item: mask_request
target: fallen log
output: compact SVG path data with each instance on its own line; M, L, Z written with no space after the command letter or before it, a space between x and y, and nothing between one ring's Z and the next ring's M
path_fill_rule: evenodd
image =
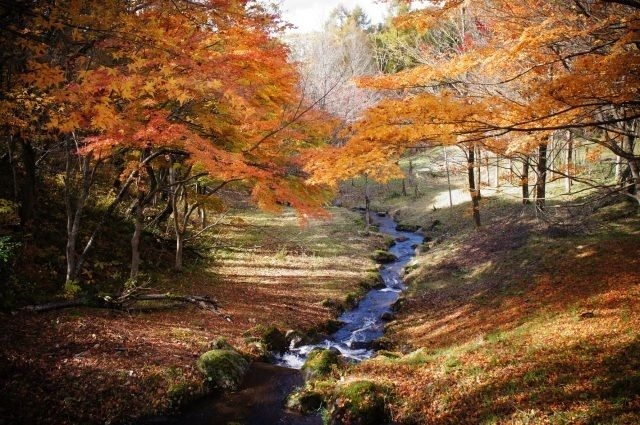
M132 305L140 301L161 301L185 303L196 305L198 308L213 312L231 323L231 318L223 313L219 308L216 301L208 296L182 295L168 293L162 294L143 294L139 293L116 296L105 296L89 298L85 297L72 300L60 301L42 304L25 306L21 310L35 312L43 312L78 307L105 308L119 310L126 310L131 309Z

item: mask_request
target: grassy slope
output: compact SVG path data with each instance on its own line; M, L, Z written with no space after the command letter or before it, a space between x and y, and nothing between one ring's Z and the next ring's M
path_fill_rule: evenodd
M607 423L634 424L640 422L640 295L640 220L628 205L621 204L609 207L572 227L550 225L534 218L532 210L519 205L515 189L483 201L482 212L485 226L477 231L471 230L468 204L463 202L450 211L438 202L446 189L442 179L433 179L430 190L423 186L423 196L417 199L394 196L385 199L378 193L376 208L392 210L401 221L427 227L436 220L442 222L427 234L436 238L433 248L415 260L408 278L410 288L397 321L389 325L387 334L400 352L413 353L396 359L394 355L380 356L353 369L349 378L371 378L392 383L398 396L391 407L395 419L400 423L518 423ZM566 218L554 213L548 218L567 223ZM392 192L398 192L397 185L386 188Z
M151 273L153 291L209 295L217 299L223 312L233 318L231 323L217 315L190 307L143 313L84 309L78 309L36 314L1 315L0 350L0 423L77 424L115 422L172 408L202 391L202 377L195 369L195 361L216 337L222 336L241 349L245 344L243 334L257 324L275 325L281 329L311 330L330 320L336 313L324 300L330 299L343 302L348 293L361 291L359 283L368 276L366 271L377 266L367 257L383 242L381 237L361 235L362 220L357 214L335 209L333 221L312 223L302 228L293 214L276 216L255 212L232 214L212 240L214 260L191 266L184 273Z

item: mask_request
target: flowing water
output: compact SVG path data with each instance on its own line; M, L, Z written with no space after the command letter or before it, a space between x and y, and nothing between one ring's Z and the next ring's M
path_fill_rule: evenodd
M380 274L385 287L369 291L354 309L344 313L338 319L345 324L339 330L320 343L293 348L280 357L277 365L258 363L252 365L239 391L212 398L207 398L189 408L181 417L159 417L142 423L142 425L156 424L169 425L219 425L228 424L263 425L283 424L292 425L320 425L322 421L319 415L301 416L283 409L288 394L303 383L302 377L299 371L310 351L317 347L338 349L346 358L358 361L371 357L375 352L370 348L374 341L383 335L384 325L383 314L391 311L391 306L399 297L401 291L405 288L402 278L403 268L415 254L414 246L423 243L423 237L415 233L399 231L395 230L396 224L391 218L375 216L374 220L380 227L380 232L387 234L396 239L396 243L390 250L398 259L381 267Z
M382 336L385 322L382 318L383 314L390 311L392 305L399 297L401 291L405 289L402 277L403 268L415 254L414 246L423 243L423 236L411 232L397 231L395 221L389 217L374 216L374 220L380 227L380 231L393 237L397 241L390 251L398 259L381 267L380 273L384 286L380 289L374 289L368 292L355 308L342 314L338 319L343 324L339 330L323 341L319 343L292 348L278 359L278 364L287 367L299 369L303 365L308 353L315 348L334 348L340 351L343 356L358 361L371 357L373 353L371 346L374 341Z

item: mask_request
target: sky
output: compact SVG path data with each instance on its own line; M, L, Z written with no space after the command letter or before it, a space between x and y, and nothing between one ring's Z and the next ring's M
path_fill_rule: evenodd
M372 23L382 22L388 8L388 4L380 4L373 0L280 0L284 20L293 24L298 28L293 32L308 32L321 30L331 11L340 4L343 4L347 9L351 10L357 5L361 6L369 17Z

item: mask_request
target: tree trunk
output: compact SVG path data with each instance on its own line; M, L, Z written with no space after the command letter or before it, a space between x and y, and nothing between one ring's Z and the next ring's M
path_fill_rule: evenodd
M12 176L13 197L13 201L17 204L20 202L19 197L19 193L17 172L16 167L14 154L15 148L15 141L13 136L10 136L7 140L8 158Z
M36 200L36 155L35 151L31 145L20 138L19 142L21 146L22 160L25 174L23 179L21 203L19 212L21 224L24 227L33 217Z
M368 183L368 175L365 175L364 197L365 201L365 217L366 231L369 231L371 223L370 210L369 186Z
M447 150L446 146L443 146L444 157L446 174L447 175L448 193L449 197L450 209L454 208L453 207L452 194L451 184L450 173L449 167Z
M480 191L481 185L481 151L479 147L476 146L474 154L474 162L475 170L477 174L475 178L475 184L474 186L477 193L476 195L478 199L481 199L481 189Z
M540 144L538 148L537 178L536 185L536 205L539 210L544 210L545 206L546 187L547 165L547 144Z
M494 170L495 170L493 186L495 188L499 188L500 186L499 180L500 176L500 157L497 153L495 156L495 163Z
M526 205L530 203L529 180L529 174L530 160L528 156L523 159L522 164L523 166L521 175L522 201L523 205Z
M404 177L402 180L402 196L407 196L406 185L406 180Z
M565 165L565 190L567 193L571 193L572 185L572 181L573 157L573 134L569 129L568 133L568 137L566 150Z
M138 277L141 260L140 255L140 245L143 226L143 212L144 208L143 204L145 196L143 191L138 191L138 198L134 210L134 232L131 241L131 266L130 277L133 281Z
M65 182L64 194L67 218L67 233L66 256L67 265L66 274L66 282L76 281L80 272L77 263L77 243L80 231L82 215L89 195L89 191L93 181L92 171L90 167L91 155L89 154L79 158L79 170L76 171L72 165L72 151L73 147L67 142ZM79 191L75 183L75 174L79 174L81 181Z
M468 161L468 180L473 210L473 218L476 229L481 226L479 201L480 199L479 195L479 191L476 186L475 177L475 164L476 166L474 147L470 146L468 149L467 159Z

